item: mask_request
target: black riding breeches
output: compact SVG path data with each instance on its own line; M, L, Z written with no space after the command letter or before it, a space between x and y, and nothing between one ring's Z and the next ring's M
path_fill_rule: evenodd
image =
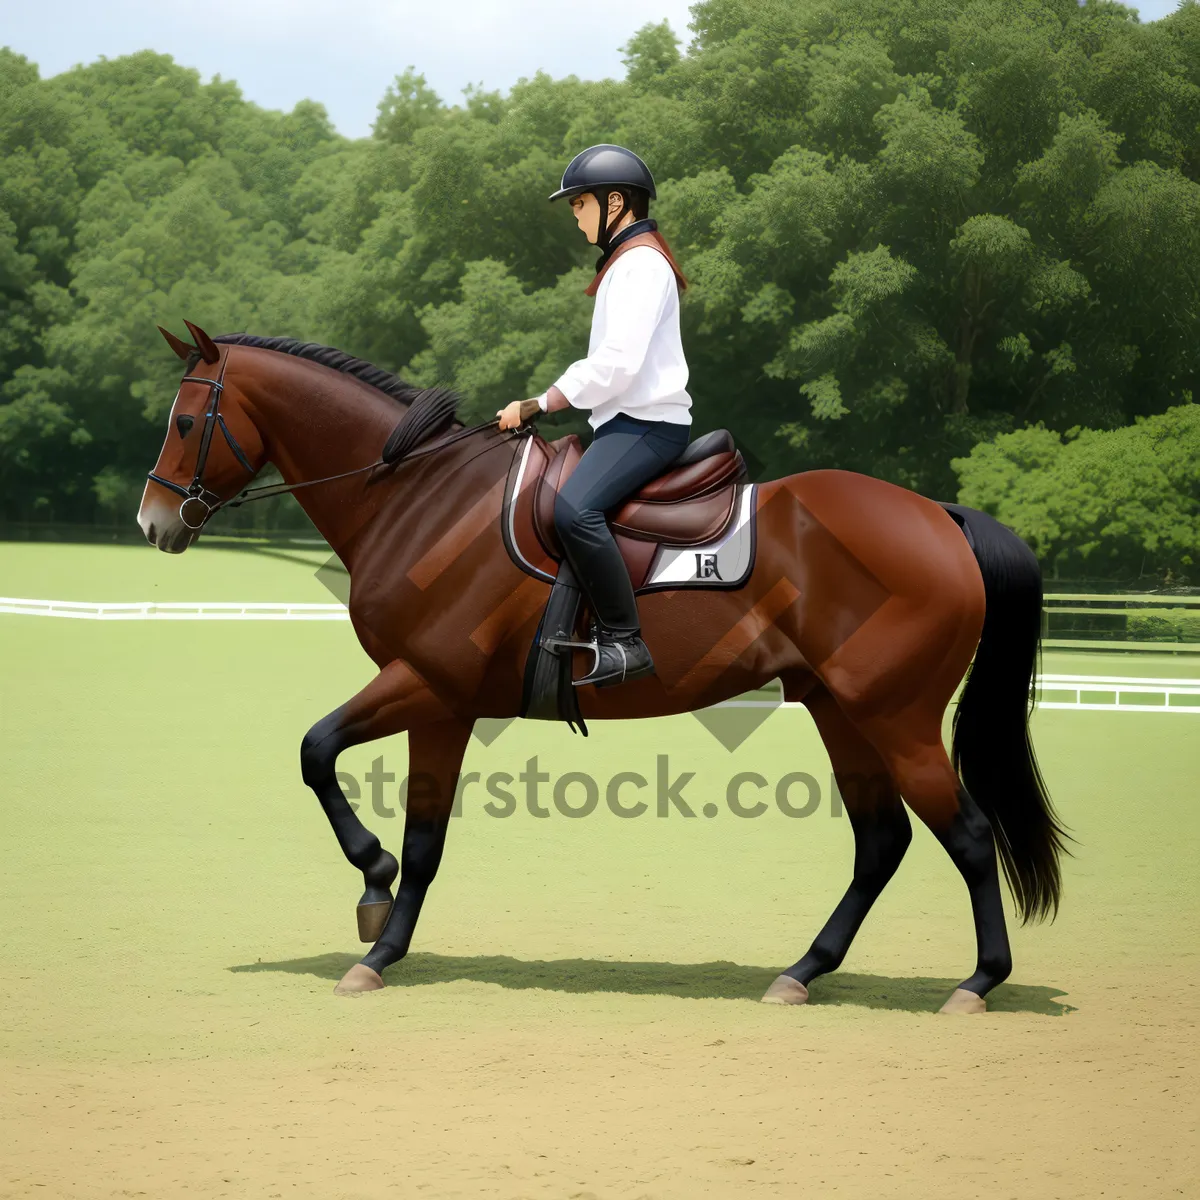
M629 574L604 517L644 485L667 469L685 449L690 439L690 425L659 421L648 421L618 414L601 425L582 458L557 495L554 510L555 526L568 560L601 625L615 633L636 633L641 629Z

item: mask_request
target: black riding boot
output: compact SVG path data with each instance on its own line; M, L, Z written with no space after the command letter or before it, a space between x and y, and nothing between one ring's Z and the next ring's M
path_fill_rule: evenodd
M654 672L653 660L641 636L636 600L629 574L606 520L606 514L671 465L687 444L689 427L642 420L620 413L602 425L576 468L561 487L555 501L554 522L566 556L596 618L588 646L594 657L590 671L575 685L613 686Z
M594 659L591 669L581 678L573 680L574 686L594 685L598 687L612 686L654 673L654 664L648 648L640 635L640 630L630 633L616 633L593 623L590 647L593 651Z

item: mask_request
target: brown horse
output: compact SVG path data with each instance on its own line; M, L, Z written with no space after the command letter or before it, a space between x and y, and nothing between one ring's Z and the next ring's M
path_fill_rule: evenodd
M985 995L1012 970L996 850L1023 920L1057 912L1064 833L1054 814L1029 740L1028 719L1040 638L1041 574L1029 547L994 519L855 473L821 469L758 485L753 571L741 587L725 590L665 590L641 595L639 606L658 674L614 689L581 688L580 708L587 719L627 719L693 711L781 679L786 699L806 704L828 751L857 843L850 886L806 953L773 983L763 1000L803 1004L812 978L838 968L869 909L898 866L912 837L904 801L942 843L967 884L978 941L977 967L947 1001L942 1011L983 1012ZM271 462L350 573L349 614L357 637L380 671L366 687L308 730L300 746L302 776L318 797L346 857L365 877L359 916L378 914L374 946L335 989L343 994L382 988L382 971L406 955L424 898L439 865L462 759L475 720L519 713L524 666L550 586L516 566L502 537L501 514L509 468L526 438L489 426L429 428L430 396L379 369L328 347L238 334L213 339L189 323L196 346L166 335L188 366L137 518L149 542L175 554L189 547L203 521ZM409 792L400 862L362 824L339 788L334 767L342 749L402 731L409 732ZM943 714L963 677L969 677L955 715L953 762L940 737ZM407 452L393 465L378 465L389 436Z

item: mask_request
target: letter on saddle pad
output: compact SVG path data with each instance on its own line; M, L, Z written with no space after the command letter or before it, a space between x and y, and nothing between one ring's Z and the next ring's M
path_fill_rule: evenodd
M727 430L717 430L693 442L667 471L650 482L608 517L609 523L636 590L644 583L658 546L701 546L718 539L735 517L739 484L746 479L745 463ZM553 512L557 493L582 458L582 447L578 437L572 434L543 445L548 458L527 464L539 477L524 481L520 491L532 496L528 514L540 545L553 560L560 561L563 555L554 526Z

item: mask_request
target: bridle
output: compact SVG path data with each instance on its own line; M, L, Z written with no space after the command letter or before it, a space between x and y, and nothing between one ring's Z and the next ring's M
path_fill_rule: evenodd
M256 473L219 412L219 405L228 355L225 355L217 379L197 376L184 376L179 385L194 382L206 385L210 390L195 470L191 483L186 488L151 471L147 475L148 479L183 497L179 511L180 518L186 527L198 531L217 510L227 502L203 485L203 476L215 426L219 426L227 443L239 462L253 478ZM197 521L189 520L189 507L193 517L198 517Z
M219 509L238 507L248 502L294 491L301 488L345 478L384 466L394 466L397 462L386 462L382 457L365 466L334 475L296 483L269 484L243 491L226 501L204 486L202 479L215 427L219 427L228 445L251 479L257 474L218 411L228 354L225 355L217 379L200 376L184 376L179 385L192 382L205 384L210 390L196 466L191 483L186 487L151 472L146 473L148 479L182 497L179 512L181 521L190 530L199 531ZM494 419L457 430L439 441L418 447L404 455L403 461L424 456L498 424ZM532 436L532 427L522 426L510 432L516 437ZM192 517L199 517L195 523L187 517L190 505Z

